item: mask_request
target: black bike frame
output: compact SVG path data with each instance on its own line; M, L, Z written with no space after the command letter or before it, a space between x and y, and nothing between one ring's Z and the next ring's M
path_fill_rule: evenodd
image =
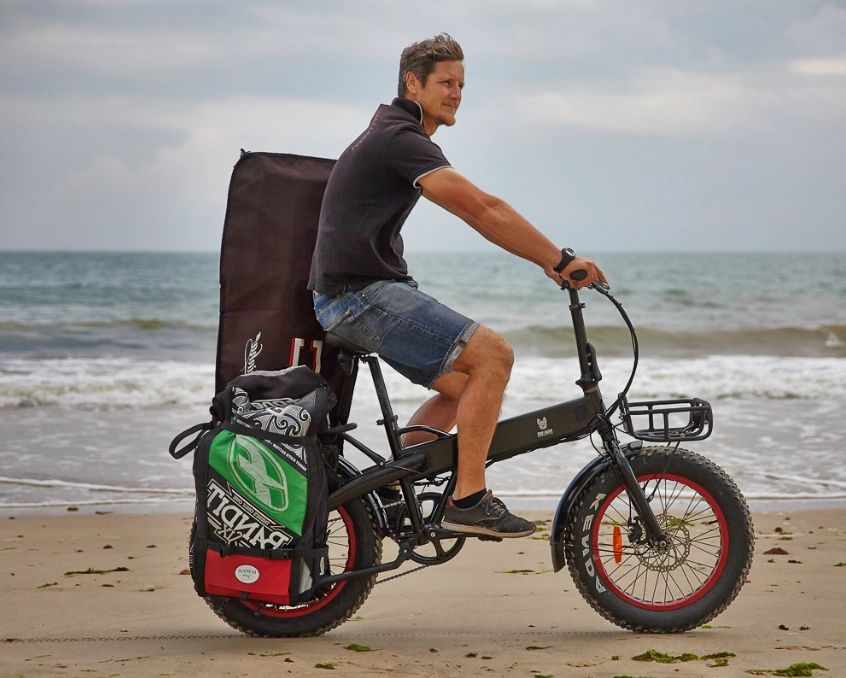
M610 461L620 472L626 488L642 519L649 539L660 545L664 535L618 441L615 430L608 420L599 385L602 376L598 367L594 347L588 342L582 310L584 306L576 290L568 288L577 351L581 374L576 382L584 392L582 397L498 422L488 454L488 465L528 452L585 437L597 431ZM351 357L369 364L383 418L377 422L385 428L392 459L386 460L347 433L353 425L339 427L334 432L374 461L375 465L359 472L350 463L345 465L354 474L329 496L329 509L334 509L351 500L368 495L380 488L399 481L413 533L418 533L426 527L430 539L449 538L450 534L434 525L426 525L415 497L413 482L430 479L456 469L458 449L457 436L423 426L399 427L390 403L378 359L374 355L356 354ZM347 572L327 577L322 581L326 584L396 568L411 556L411 545L400 544L400 554L395 561L364 570ZM437 440L404 447L401 438L404 433L421 430L437 435ZM441 501L432 516L434 522L439 523L446 501L456 481L453 474L449 479ZM454 540L462 535L451 535Z

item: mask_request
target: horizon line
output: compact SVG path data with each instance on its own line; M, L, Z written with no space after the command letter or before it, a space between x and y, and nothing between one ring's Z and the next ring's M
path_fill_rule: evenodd
M787 254L791 253L808 254L829 254L846 253L846 246L841 248L827 249L788 249L784 248L756 249L590 249L591 254L654 254ZM0 248L0 254L219 254L220 249L98 249L75 248L71 249L49 248ZM413 256L417 254L483 254L521 257L504 251L485 249L447 249L443 250L428 249L404 252L405 256Z

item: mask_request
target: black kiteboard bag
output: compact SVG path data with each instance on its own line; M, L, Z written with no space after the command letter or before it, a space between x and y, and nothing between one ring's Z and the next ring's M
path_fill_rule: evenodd
M220 267L220 313L215 392L219 391L236 376L259 370L277 370L300 364L307 365L326 379L339 401L330 414L332 426L347 423L356 374L346 375L338 364L337 351L324 345L324 332L315 319L312 294L307 287L323 195L335 160L286 154L242 151L241 157L234 167L230 183L222 240Z

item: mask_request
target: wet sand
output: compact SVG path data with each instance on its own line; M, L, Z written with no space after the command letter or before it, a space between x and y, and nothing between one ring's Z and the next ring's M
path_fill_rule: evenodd
M256 639L243 636L220 621L194 592L187 574L186 536L190 519L187 515L97 513L90 509L65 515L0 516L0 585L2 593L0 676L183 676L346 675L472 676L749 676L748 669L783 669L799 662L812 662L830 669L812 674L832 677L846 674L846 509L755 512L756 558L748 582L733 605L704 628L681 635L642 635L621 630L598 616L581 598L567 572L552 573L545 531L533 538L491 543L470 540L455 561L376 586L354 618L323 637L303 639ZM663 663L633 660L651 649L670 655L733 653L722 667L713 658ZM88 569L113 571L100 574L64 574ZM548 519L551 514L537 511L533 518ZM784 554L765 553L779 548Z

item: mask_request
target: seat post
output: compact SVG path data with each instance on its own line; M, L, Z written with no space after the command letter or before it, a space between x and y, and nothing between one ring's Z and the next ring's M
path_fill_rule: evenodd
M362 355L359 359L366 362L369 366L383 418L377 421L377 425L384 425L393 457L397 460L400 456L403 448L397 422L398 418L393 412L387 391L378 357L374 355Z

